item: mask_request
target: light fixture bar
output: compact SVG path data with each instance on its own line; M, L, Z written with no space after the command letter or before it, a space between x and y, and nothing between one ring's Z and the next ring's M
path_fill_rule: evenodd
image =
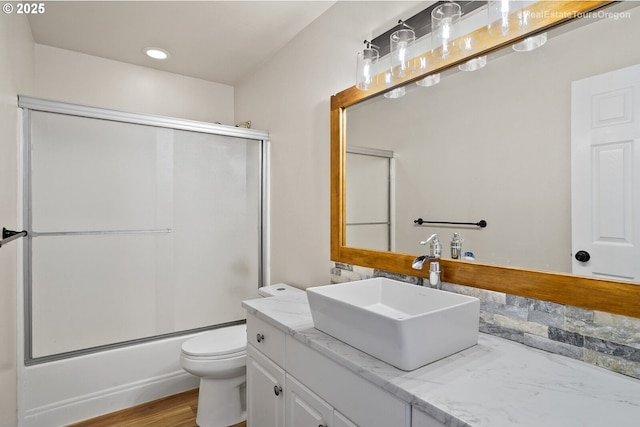
M384 33L371 40L371 43L379 47L378 50L381 58L390 52L390 35L396 31L403 28L410 27L414 30L416 39L431 33L431 11L442 4L447 3L446 1L439 1L404 21L403 21ZM462 16L487 5L487 1L455 1L461 6Z

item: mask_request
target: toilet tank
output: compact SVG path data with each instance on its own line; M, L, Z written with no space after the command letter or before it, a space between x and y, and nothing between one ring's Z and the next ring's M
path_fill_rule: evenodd
M280 283L261 287L258 290L259 295L262 297L269 297L276 296L280 297L293 296L300 296L305 295L305 292L302 290L287 284Z

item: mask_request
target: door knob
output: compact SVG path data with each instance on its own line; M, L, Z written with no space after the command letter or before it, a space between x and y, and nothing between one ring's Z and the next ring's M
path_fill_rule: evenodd
M579 261L580 262L588 262L590 259L590 255L587 251L581 250L579 250L575 255L575 259Z

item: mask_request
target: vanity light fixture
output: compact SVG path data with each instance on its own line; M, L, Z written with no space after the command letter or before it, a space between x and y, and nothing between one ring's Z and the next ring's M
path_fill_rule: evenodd
M452 1L440 2L431 5L404 21L402 20L392 28L369 41L365 41L365 49L358 55L357 75L355 88L361 90L367 90L383 82L389 91L386 97L397 97L402 95L402 91L391 90L392 87L416 75L425 75L429 70L429 61L434 54L446 59L457 47L452 43L458 35L458 28L462 15L486 8L486 1L466 1L457 3ZM431 38L431 52L426 52L421 55L416 50L418 46L418 40L426 41L422 38ZM433 74L416 83L421 86L429 86L439 83L439 76ZM391 58L395 55L396 62L392 65ZM384 82L374 80L384 78ZM374 48L377 52L367 51ZM379 62L385 60L385 65Z
M393 32L390 36L391 72L394 78L403 78L412 75L415 69L413 57L413 48L415 40L415 35L414 28L409 26L404 21L399 20L398 24L401 24L401 28Z
M404 96L406 92L404 86L397 88L385 93L384 92L384 97L390 99L396 99Z
M402 97L406 94L405 87L401 86L390 91L384 93L384 97L390 99L396 99ZM390 68L384 75L385 83L387 87L392 86L393 82L393 76Z
M532 51L544 45L547 41L547 33L543 33L541 34L529 37L520 42L513 45L512 47L514 51L519 52L527 52Z
M356 87L360 90L366 91L372 83L375 83L376 74L374 68L379 59L379 55L378 46L372 44L371 42L364 40L365 47L362 52L358 52L357 57L357 66Z
M420 80L416 81L416 85L424 87L428 87L437 85L440 81L440 73L436 73L428 76Z
M482 56L471 59L457 67L462 71L475 71L484 67L487 63L487 55ZM464 37L461 43L460 47L463 52L468 50L468 53L472 53L474 50L474 44L476 41L471 37Z
M511 25L510 22L510 15L516 10L520 8L519 2L510 0L498 0L496 1L488 1L488 13L489 23L487 28L490 34L506 36L509 34Z
M461 71L475 71L485 67L487 63L487 55L484 56L476 57L458 66Z
M459 23L461 19L461 7L457 3L450 2L439 5L431 11L431 27L432 47L435 54L437 48L440 47L440 57L445 60L455 47L452 41L456 39Z
M168 59L169 55L168 51L165 50L157 47L148 47L143 50L146 55L151 58L157 60L164 60Z

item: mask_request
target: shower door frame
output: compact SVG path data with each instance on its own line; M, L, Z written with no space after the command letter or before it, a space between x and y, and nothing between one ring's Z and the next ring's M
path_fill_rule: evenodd
M269 282L268 208L269 134L265 131L183 119L121 111L18 95L18 106L22 112L22 216L24 229L32 231L31 216L31 150L29 144L31 143L30 116L32 111L51 113L163 128L239 138L260 142L260 189L259 238L258 287ZM27 235L28 243L23 244L23 345L23 360L25 366L29 366L64 359L171 337L181 336L232 324L244 323L244 321L235 321L222 324L166 333L50 355L33 357L32 338L32 300L31 279L32 268L31 243L32 235ZM157 230L142 230L141 232L160 232Z

